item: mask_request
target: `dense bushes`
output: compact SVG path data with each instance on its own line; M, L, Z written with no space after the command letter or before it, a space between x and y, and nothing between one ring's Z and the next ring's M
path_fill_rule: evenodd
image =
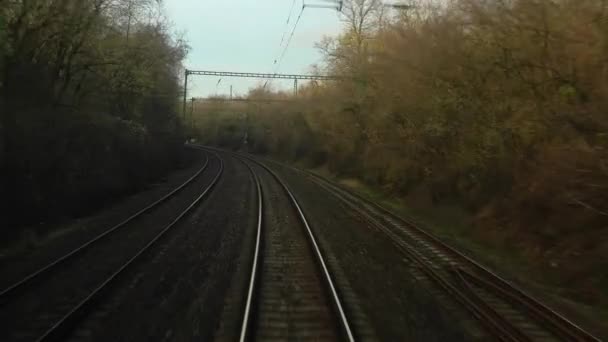
M608 90L606 48L608 41L608 7L602 0L530 0L484 1L480 0L414 1L416 7L405 11L388 11L375 0L353 0L345 2L345 30L339 38L325 38L319 45L327 58L323 67L326 73L347 77L344 81L309 85L303 88L295 102L261 107L266 114L251 122L252 127L269 127L269 133L252 136L251 143L265 146L264 153L293 157L300 154L316 162L325 162L334 172L358 177L405 199L413 192L426 192L435 204L459 203L472 214L477 236L494 239L493 246L522 256L543 275L550 273L561 279L577 280L572 296L591 302L597 299L598 282L608 286L600 271L608 265L602 256L608 249L608 139ZM303 116L305 122L288 126L286 114ZM283 98L285 94L268 95Z
M0 125L0 162L2 169L2 234L17 234L14 226L81 214L121 194L138 188L150 180L164 175L181 158L182 129L175 113L179 92L179 71L187 49L183 42L177 41L168 33L158 0L63 0L57 1L31 0L27 1L0 1L0 105L2 117Z

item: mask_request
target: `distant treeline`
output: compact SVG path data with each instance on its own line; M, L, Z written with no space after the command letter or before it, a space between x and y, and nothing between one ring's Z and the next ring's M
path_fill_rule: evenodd
M490 245L517 253L530 265L542 270L537 277L553 277L555 283L568 284L563 294L592 303L608 301L601 289L607 288L608 210L608 3L596 0L528 0L486 1L480 0L410 1L415 7L393 11L373 0L346 0L344 8L345 31L337 38L325 38L319 45L326 62L314 72L343 76L348 80L306 85L294 103L253 104L246 108L232 108L216 103L216 108L200 108L202 136L211 143L241 148L247 131L250 150L289 160L307 160L312 165L325 165L336 173L357 178L418 205L459 204L471 214L476 235ZM292 97L287 93L272 93L265 87L251 92L252 98Z
M0 159L2 174L0 194L2 199L0 224L5 235L13 226L80 214L120 194L139 188L146 182L166 174L180 157L183 133L175 112L179 93L181 63L187 52L187 45L170 34L159 0L42 0L12 1L0 0Z

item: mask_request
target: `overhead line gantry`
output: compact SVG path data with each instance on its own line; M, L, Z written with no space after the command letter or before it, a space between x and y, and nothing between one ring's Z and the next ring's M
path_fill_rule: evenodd
M185 119L187 96L188 77L192 75L207 76L232 77L248 78L271 79L294 79L294 94L297 95L298 87L298 80L334 81L344 79L338 76L324 75L287 74L269 73L253 73L241 72L219 71L193 70L187 69L185 70L183 103L183 114Z

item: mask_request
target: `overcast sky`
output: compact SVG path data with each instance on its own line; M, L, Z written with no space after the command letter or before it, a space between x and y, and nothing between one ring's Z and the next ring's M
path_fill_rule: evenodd
M302 8L303 0L295 0L289 24L287 22L293 0L165 0L166 10L177 31L184 33L192 49L185 64L188 69L220 71L259 72L270 73L274 71L274 61L279 57L281 39L285 31L285 43ZM311 65L320 62L321 57L314 45L325 35L335 36L340 30L341 24L339 15L335 10L306 8L303 13L278 73L308 73ZM228 94L230 85L234 86L235 94L243 94L261 81L253 79L223 78L218 87L218 77L209 77L197 76L190 79L189 96L201 97L216 94ZM294 81L277 81L272 82L275 88L291 88ZM323 0L306 0L307 4L328 3Z

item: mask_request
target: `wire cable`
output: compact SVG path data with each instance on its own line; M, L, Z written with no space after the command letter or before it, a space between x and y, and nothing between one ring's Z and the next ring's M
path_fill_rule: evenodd
M293 0L290 8L286 22L286 24L282 34L281 40L278 48L278 52L281 53L278 57L274 59L272 69L270 70L274 69L276 71L270 73L272 73L276 74L277 66L277 65L281 63L279 61L282 57L281 49L285 40L289 28L289 24L291 21L293 13L293 10L295 6L296 0ZM267 79L264 84L262 88L265 89L268 84L268 83L272 81ZM304 6L304 0L303 2L303 8ZM299 22L299 17L298 20ZM297 27L297 22L296 25Z
M292 15L296 0L293 0L286 23L286 26L283 32L281 40L279 47L280 48L283 44L288 28Z
M292 31L286 44L285 47L282 52L275 67L274 74L276 74L280 68L281 64L293 38L296 31L298 25L306 7L303 5Z

